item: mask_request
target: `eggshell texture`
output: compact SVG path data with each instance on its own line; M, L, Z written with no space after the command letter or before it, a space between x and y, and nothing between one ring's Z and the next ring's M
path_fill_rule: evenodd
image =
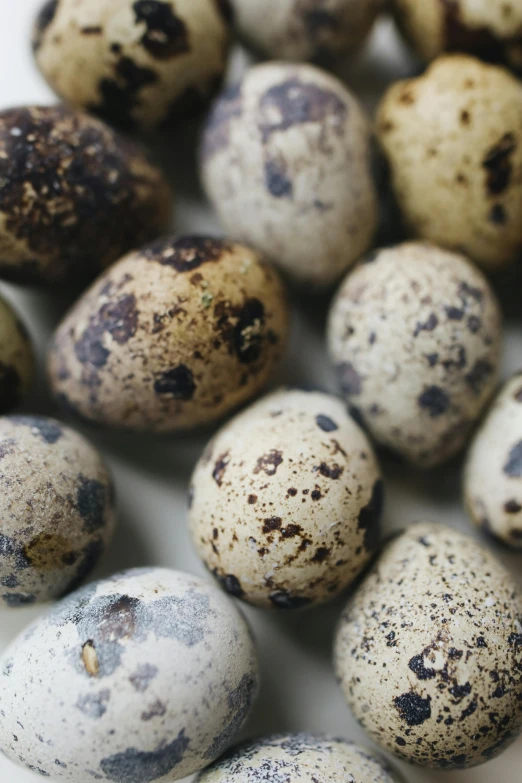
M311 66L270 63L253 67L246 74L240 84L224 92L216 102L207 120L201 152L202 175L207 194L228 232L264 252L296 280L325 286L338 278L371 243L377 220L377 198L370 171L370 131L368 122L356 99L339 80Z
M406 38L423 59L432 60L444 51L459 51L468 52L489 60L506 62L514 67L522 67L522 3L518 0L510 2L503 0L423 0L393 0L394 10L399 24Z
M37 65L52 89L66 101L99 114L109 121L121 127L150 129L183 117L205 103L219 85L226 66L230 37L228 0L61 0L51 0L44 4L36 20L33 35L33 47Z
M287 735L273 735L245 743L233 749L197 778L197 783L260 783L265 780L274 783L347 783L401 783L402 778L382 760L366 749L345 740L300 733Z
M466 464L464 482L464 493L466 506L473 522L485 531L497 537L510 546L522 548L522 373L518 373L504 385L485 421L473 441Z
M118 783L170 783L205 767L226 749L247 718L258 689L258 666L253 642L244 619L226 597L203 580L183 573L156 568L127 571L79 590L29 627L6 651L0 663L0 747L9 758L42 775L77 783L93 779Z
M34 372L34 356L31 341L25 327L7 301L0 297L0 414L6 413L15 407L25 396L28 391L32 381Z
M488 552L468 538L444 526L425 523L413 525L388 545L340 618L335 645L336 670L347 701L357 719L378 744L407 761L431 767L462 768L481 764L498 755L518 734L522 727L522 594L509 572Z
M383 4L383 0L292 0L282 3L278 0L266 0L262 4L256 0L231 0L234 24L242 38L255 50L272 59L299 61L331 61L356 52L364 43Z
M115 522L113 488L110 475L99 454L91 444L73 430L53 419L33 416L10 416L0 418L0 607L15 607L56 598L77 587L91 571L106 548L112 536Z
M76 282L85 277L92 277L127 251L154 238L166 228L170 213L170 190L159 169L152 165L140 147L93 118L62 106L48 107L23 107L0 112L0 277L24 283Z
M522 251L522 84L504 69L482 63L471 57L455 55L440 58L419 78L398 82L387 91L378 110L377 129L381 143L390 165L392 185L408 231L412 235L467 254L487 270L493 271L514 261Z
M379 468L368 440L347 413L341 401L327 394L281 390L266 397L226 424L208 446L194 471L190 496L190 528L197 551L209 569L228 592L253 604L278 609L293 609L320 603L334 597L350 584L375 552L379 542L383 489Z
M495 388L501 349L501 314L496 298L485 277L462 256L420 243L408 243L373 253L348 276L333 302L329 318L328 337L330 356L337 370L341 387L356 416L378 442L391 448L419 467L432 467L446 460L459 451Z

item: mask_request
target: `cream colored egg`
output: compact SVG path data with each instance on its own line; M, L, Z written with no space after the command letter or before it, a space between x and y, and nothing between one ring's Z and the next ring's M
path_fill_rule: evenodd
M470 539L445 526L423 523L414 525L389 543L342 614L335 642L335 666L342 690L355 716L376 743L409 762L440 769L467 768L490 761L515 739L522 729L522 595L512 576L493 556Z
M488 281L465 257L427 244L407 243L373 253L345 279L331 307L328 326L329 353L338 375L340 386L354 414L365 426L375 440L399 453L415 466L428 468L444 462L461 449L474 425L494 391L498 375L502 332L500 308Z
M360 574L379 544L383 489L379 468L367 438L347 413L341 401L329 395L295 390L281 390L266 397L225 425L208 446L195 469L190 490L190 530L198 554L226 591L255 605L283 610L300 608L324 602L339 594Z
M411 235L465 253L487 270L493 271L511 263L519 256L522 248L522 84L505 70L464 55L447 55L436 60L421 77L396 83L386 93L378 109L377 126L380 141L391 168L392 185L408 231Z
M8 412L14 408L26 395L31 385L34 373L34 356L31 340L25 327L7 301L0 297L0 414Z

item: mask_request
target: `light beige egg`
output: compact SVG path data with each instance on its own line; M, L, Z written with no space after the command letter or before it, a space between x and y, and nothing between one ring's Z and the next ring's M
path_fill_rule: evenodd
M198 554L226 591L255 605L283 610L296 609L324 602L339 594L357 577L376 550L379 542L383 489L379 467L367 438L347 413L341 401L331 395L295 390L280 390L262 399L225 425L207 447L195 469L190 490L190 530Z
M518 548L522 547L522 373L517 373L505 384L499 393L491 410L474 439L468 455L464 478L464 493L465 503L472 521L486 532L495 536L507 544Z
M8 302L0 296L0 414L7 413L18 405L26 395L31 385L34 373L34 355L31 340L23 324Z
M290 276L299 282L324 286L333 282L370 246L377 223L377 198L370 170L370 127L358 101L339 80L312 66L271 63L252 67L238 85L225 91L216 101L206 123L201 153L202 176L207 195L229 233L265 253Z
M407 761L436 769L467 768L489 761L515 740L522 728L522 595L511 574L493 556L470 539L445 526L425 523L413 525L389 543L347 606L338 627L335 645L335 668L346 699L355 716L376 743Z
M188 429L215 421L259 392L271 376L285 348L288 329L288 312L285 294L277 273L254 251L229 241L200 237L164 238L127 256L109 269L73 307L56 331L49 350L48 369L53 392L66 409L86 420L110 427L153 432L169 432Z
M468 52L488 60L503 61L516 68L522 67L522 3L518 0L450 0L393 0L393 6L398 23L406 39L423 59L431 60L446 51L457 51Z
M219 86L225 70L230 40L228 0L82 0L47 0L36 18L33 34L33 48L38 68L53 90L64 100L74 105L96 113L120 127L149 129L181 119L203 106Z
M423 243L407 243L374 252L346 278L331 306L328 325L328 343L331 360L336 369L342 391L354 414L377 442L397 452L417 467L428 468L444 462L460 450L495 389L499 367L502 331L500 308L492 289L483 274L463 256Z
M516 78L503 69L464 55L447 55L436 60L422 76L397 83L386 92L377 113L377 130L381 144L390 166L392 186L409 234L467 254L486 270L493 271L512 263L522 251L522 86Z
M231 0L234 25L241 37L252 49L271 59L298 61L318 61L328 63L357 52L364 44L378 14L384 5L383 0L291 0L285 3L278 0L266 0L261 3L256 0Z

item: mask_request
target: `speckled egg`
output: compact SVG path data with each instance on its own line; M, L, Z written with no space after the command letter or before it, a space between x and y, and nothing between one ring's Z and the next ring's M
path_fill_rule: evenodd
M238 85L225 91L216 102L207 120L201 151L202 176L207 194L228 232L264 252L292 277L303 283L325 285L334 281L369 247L375 231L378 211L375 189L370 170L370 127L357 99L335 78L312 66L269 63L252 67Z
M522 548L522 373L518 373L504 385L485 421L476 435L469 452L464 475L464 495L467 508L472 521L486 532L492 534L510 546Z
M486 269L492 271L507 265L519 257L522 247L522 84L505 70L464 55L439 57L421 77L396 83L386 93L377 111L377 132L390 166L392 186L407 230L411 235L465 253Z
M340 385L353 413L378 442L394 450L418 467L428 468L444 462L461 449L475 423L494 391L498 374L502 333L500 309L494 294L485 277L463 256L422 243L408 243L373 253L346 278L331 307L328 329L329 353L337 371Z
M115 522L113 488L110 475L99 454L91 444L73 430L52 419L34 416L7 416L0 419L0 606L15 607L56 598L77 587L91 571L110 542Z
M383 0L292 0L283 3L279 0L265 0L261 3L257 0L231 0L234 24L242 39L257 52L272 59L299 61L311 61L330 62L354 53L363 45L383 4Z
M67 102L96 113L120 127L150 129L182 118L203 106L220 84L226 66L230 40L228 0L82 0L48 0L36 18L33 35L33 48L37 65L52 89Z
M34 355L31 341L24 325L7 301L0 296L0 414L6 413L15 407L25 396L30 388L34 373Z
M168 225L171 203L169 187L159 169L152 165L141 147L121 136L95 118L62 106L18 108L0 112L0 277L24 283L40 283L73 282L94 276L124 253L158 236Z
M171 783L203 768L224 752L247 718L258 690L258 667L253 641L245 621L229 600L209 583L185 573L156 568L128 571L83 588L55 606L50 613L33 623L5 652L0 662L0 748L10 759L41 775L77 783L93 779L118 783Z
M515 67L522 68L522 3L518 0L434 0L393 0L394 9L398 23L408 41L423 59L432 60L444 51L462 51L477 55L487 60L505 62Z
M384 761L368 750L345 740L302 733L286 735L273 735L248 742L234 748L197 778L197 783L261 783L266 780L272 783L346 783L400 783L403 779Z
M227 241L200 237L165 238L127 256L107 271L77 303L57 329L49 352L49 374L54 393L67 410L92 422L122 428L154 432L171 432L213 422L258 392L271 375L285 347L288 325L286 298L277 273L252 250Z
M388 545L344 612L338 628L335 646L336 671L346 699L356 717L375 742L409 762L444 769L472 767L492 759L516 738L522 728L522 595L513 577L493 556L470 539L445 526L424 523L413 525Z
M266 397L226 424L208 446L195 469L190 492L190 528L197 552L227 592L256 605L280 609L295 609L321 603L341 593L358 575L374 553L379 543L383 488L378 465L368 440L346 411L341 401L330 395L292 390L281 390Z

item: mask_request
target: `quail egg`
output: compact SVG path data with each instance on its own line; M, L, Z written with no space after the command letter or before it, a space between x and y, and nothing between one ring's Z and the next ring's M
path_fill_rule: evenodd
M25 327L7 301L0 296L0 414L6 413L15 407L25 396L29 390L34 375L34 356L31 341Z

